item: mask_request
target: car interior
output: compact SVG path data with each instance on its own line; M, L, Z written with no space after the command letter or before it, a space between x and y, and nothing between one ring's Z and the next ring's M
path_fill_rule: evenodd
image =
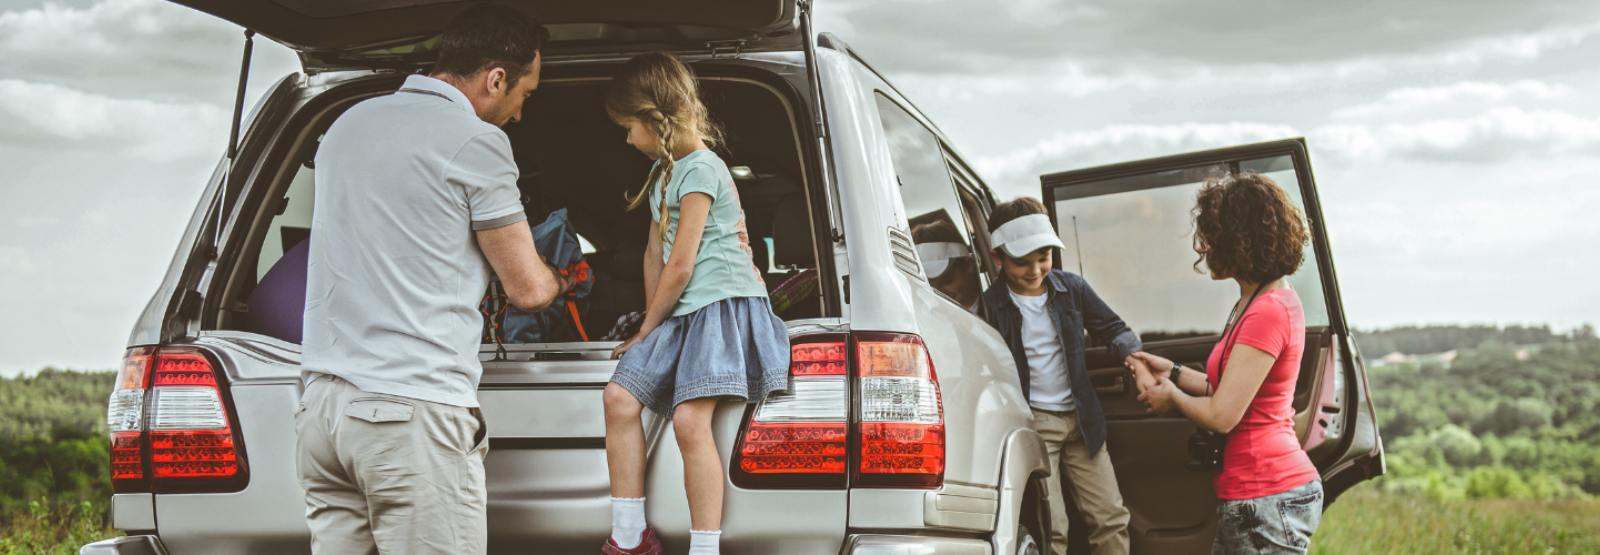
M553 317L542 342L601 340L622 317L644 309L643 256L650 220L649 210L627 211L624 196L639 192L652 162L625 141L626 132L609 119L603 107L606 78L547 79L525 106L523 121L506 126L520 172L519 186L531 226L565 208L570 226L584 242L584 255L594 280L589 295L575 301L582 318ZM707 77L701 79L701 94L726 140L714 148L732 170L751 239L753 257L772 296L775 311L786 321L824 315L817 250L794 116L784 98L765 85L748 79ZM314 189L314 142L297 151L298 169L277 183L271 201L259 205L274 212L246 243L248 250L240 258L234 275L231 299L218 327L260 333L298 344L305 285L305 265ZM315 137L333 123L336 113L320 118ZM485 343L494 342L496 325L487 322ZM504 318L505 311L485 310L492 320ZM492 289L485 309L494 302Z

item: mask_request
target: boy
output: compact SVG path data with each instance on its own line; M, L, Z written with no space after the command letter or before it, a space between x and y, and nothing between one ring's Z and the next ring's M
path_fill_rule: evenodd
M1130 364L1136 362L1132 355L1142 350L1141 340L1093 291L1081 276L1053 268L1053 249L1064 248L1051 224L1046 208L1038 199L1023 197L995 206L989 219L995 265L1002 269L1002 277L983 294L990 308L988 322L1000 332L1011 351L1020 376L1022 390L1033 412L1033 426L1048 446L1052 474L1048 481L1051 512L1050 552L1059 555L1066 552L1067 519L1061 475L1065 473L1072 486L1072 494L1090 529L1088 537L1095 554L1129 552L1128 511L1124 506L1105 444L1105 421L1101 405L1089 378L1085 360L1085 332Z

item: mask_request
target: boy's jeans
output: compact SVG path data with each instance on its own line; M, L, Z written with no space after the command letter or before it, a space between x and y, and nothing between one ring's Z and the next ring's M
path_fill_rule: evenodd
M1127 529L1130 517L1119 490L1108 450L1105 446L1097 454L1089 454L1081 435L1076 412L1060 413L1033 409L1033 427L1043 438L1048 448L1052 473L1048 481L1051 516L1050 552L1055 555L1066 554L1068 522L1061 479L1063 472L1071 485L1071 494L1089 527L1089 542L1095 554L1126 554L1129 550L1129 537Z

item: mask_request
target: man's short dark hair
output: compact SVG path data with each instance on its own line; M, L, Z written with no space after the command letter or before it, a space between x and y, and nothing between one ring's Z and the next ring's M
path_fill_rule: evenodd
M546 30L525 14L509 7L495 4L480 4L458 14L446 28L441 37L439 58L432 72L463 76L469 76L483 70L501 68L506 71L508 86L512 86L525 73L548 38Z
M998 204L992 209L988 220L989 231L993 232L1006 223L1025 216L1037 214L1048 214L1048 210L1041 201L1035 198L1025 196Z

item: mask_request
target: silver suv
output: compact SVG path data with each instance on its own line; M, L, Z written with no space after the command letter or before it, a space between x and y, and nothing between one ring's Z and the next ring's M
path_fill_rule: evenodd
M946 291L986 287L993 280L985 218L995 196L924 115L838 38L810 30L808 1L569 2L535 0L522 3L551 29L543 80L521 123L506 128L516 151L530 217L565 207L596 277L592 295L578 302L587 331L551 330L537 342L484 343L480 399L488 422L489 541L494 552L592 553L610 527L601 393L614 367L604 327L643 306L639 265L646 219L623 211L622 193L637 187L648 167L605 116L601 94L615 65L637 51L671 48L693 65L713 114L723 127L758 260L794 343L794 389L752 406L730 400L720 406L713 426L729 473L723 543L734 553L1036 553L1047 532L1046 450L1030 423L1014 363L999 335ZM162 283L133 329L122 373L109 401L113 525L129 535L84 546L80 553L298 553L310 546L294 459L305 241L311 230L312 158L321 134L352 103L389 92L435 56L439 29L466 1L180 0L297 49L305 71L283 77L258 103L212 176ZM1227 294L1188 270L1186 215L1197 183L1217 172L1254 168L1294 187L1315 233L1315 256L1293 280L1307 304L1308 351L1296 398L1298 431L1327 483L1330 497L1382 471L1382 453L1360 358L1346 328L1303 141L1289 141L1044 176L1042 192L1071 248L1062 266L1089 275L1103 296L1145 335L1148 350L1197 366L1218 334ZM1122 366L1099 345L1086 352L1108 419L1109 445L1132 516L1131 535L1137 551L1204 550L1213 532L1210 474L1185 470L1187 421L1144 414ZM646 413L651 514L667 545L682 549L688 524L676 443L665 422ZM932 223L960 229L974 263L929 283L912 230ZM1146 232L1122 230L1132 213Z

